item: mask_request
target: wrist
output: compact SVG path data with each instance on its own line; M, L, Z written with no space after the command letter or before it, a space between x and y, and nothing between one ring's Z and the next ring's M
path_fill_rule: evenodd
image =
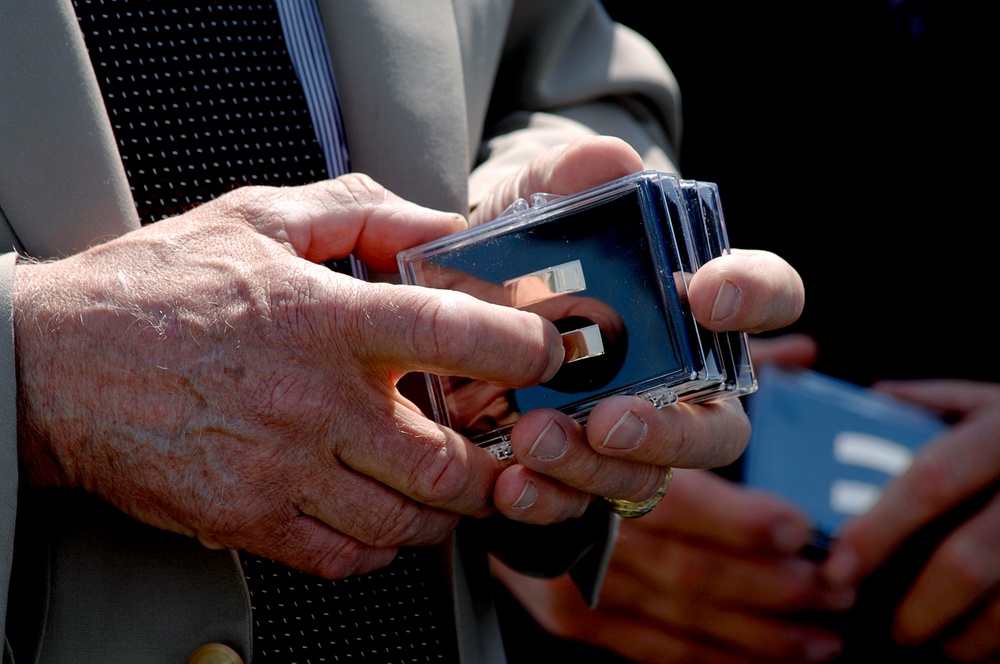
M16 397L18 458L24 476L31 487L67 486L71 483L53 445L54 433L50 418L56 415L61 390L56 383L59 375L54 365L59 326L52 312L53 307L58 307L59 296L45 285L46 264L20 259L14 270L12 311L13 317L15 370L17 381Z

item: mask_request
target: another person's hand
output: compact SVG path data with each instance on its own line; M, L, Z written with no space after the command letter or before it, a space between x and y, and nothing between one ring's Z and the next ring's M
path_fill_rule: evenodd
M556 329L540 317L447 291L367 283L334 272L316 263L353 253L376 270L392 271L398 250L465 228L464 218L408 204L364 176L353 175L304 187L276 189L248 187L63 260L20 264L15 272L20 457L32 485L83 487L143 522L199 538L208 547L242 548L327 577L340 577L388 565L398 546L433 543L448 535L461 515L484 516L492 511L492 488L502 465L488 453L428 419L396 390L396 381L410 370L465 375L512 387L528 386L553 376L564 353Z
M561 412L545 409L524 414L512 429L511 442L517 461L500 475L495 492L496 508L511 519L532 523L550 523L582 514L596 495L641 502L659 490L669 467L708 468L726 465L740 456L749 438L749 424L738 399L698 404L680 403L661 409L639 397L615 396L602 401L591 411L586 427ZM690 280L689 303L694 316L710 330L759 332L784 327L799 317L804 301L803 283L794 269L774 254L760 251L737 251L703 265ZM614 138L586 138L544 154L499 186L476 211L472 223L493 218L517 198L543 192L564 196L643 169L641 159L627 144Z
M842 609L854 599L851 591L830 592L823 587L818 565L798 555L810 538L812 525L801 511L777 497L738 486L705 470L677 471L670 490L658 506L642 518L621 520L619 538L595 609L589 608L568 575L550 581L521 575L495 562L494 572L539 624L554 635L594 645L636 662L764 663L829 661L841 651L840 638L828 631L783 618L803 609Z
M938 380L934 381L881 382L874 387L882 391L959 418L958 422L919 453L908 471L888 484L880 500L866 513L847 522L837 538L826 564L825 575L834 587L850 587L881 566L907 537L960 503L1000 481L1000 384ZM938 544L896 612L892 635L900 644L911 645L925 642L947 630L955 630L945 638L945 653L954 660L972 662L994 660L1000 655L1000 496L994 496L981 510L956 528Z
M796 621L795 614L806 609L844 609L853 599L853 590L828 591L822 583L818 566L798 555L811 536L812 525L805 513L775 496L746 489L702 470L677 471L673 485L660 505L641 519L621 520L620 533L596 608L590 609L569 576L548 580L523 576L495 562L495 573L541 625L554 635L592 645L637 662L688 661L731 663L813 662L833 659L843 646L837 634ZM776 362L799 366L811 366L817 354L816 341L804 335L785 335L768 339L752 339L752 354L758 363Z

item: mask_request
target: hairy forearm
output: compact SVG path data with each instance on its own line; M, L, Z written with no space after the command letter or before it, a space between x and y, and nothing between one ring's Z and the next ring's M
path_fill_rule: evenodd
M224 291L239 287L240 279L222 264L187 271L211 274L196 291L206 297L197 301L176 274L169 279L177 287L172 300L129 275L156 272L157 265L169 263L170 246L147 243L136 253L120 251L120 245L136 244L127 238L120 240L113 260L105 260L112 249L97 248L60 261L20 263L15 271L13 308L18 385L18 424L19 458L28 480L34 486L73 486L101 492L85 470L96 465L115 465L138 462L134 449L150 442L161 448L175 444L205 411L207 400L194 376L199 358L178 351L180 341L211 338L217 359L237 352L239 342L227 320L244 315L255 316L256 297L223 298ZM146 393L159 395L156 400L143 397Z

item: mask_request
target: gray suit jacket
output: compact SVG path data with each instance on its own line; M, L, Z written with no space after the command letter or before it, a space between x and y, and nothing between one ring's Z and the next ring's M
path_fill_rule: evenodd
M16 376L11 304L16 251L38 258L59 258L138 227L138 220L116 145L70 0L3 0L0 4L0 270L0 621L9 624L4 662L13 661L12 642L22 662L182 662L200 643L227 641L249 656L249 608L239 568L233 553L207 551L190 539L143 526L78 493L52 492L40 496L19 486L16 441ZM319 0L335 71L353 169L367 173L402 197L436 208L468 212L495 181L546 148L589 133L617 135L633 143L653 169L672 170L680 130L679 95L672 74L654 49L637 35L610 22L597 3L586 0L422 0L418 2ZM490 606L473 586L482 582L482 560L467 561L453 546L445 557L453 572L463 661L488 662L503 656ZM487 113L502 120L488 128Z

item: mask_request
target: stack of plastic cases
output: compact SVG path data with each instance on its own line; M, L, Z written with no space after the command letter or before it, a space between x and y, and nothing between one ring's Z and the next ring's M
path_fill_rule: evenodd
M744 333L714 333L696 322L688 305L688 285L693 274L709 260L730 252L717 186L656 171L643 171L571 196L534 195L530 201L519 200L493 222L401 252L398 257L402 283L464 291L486 301L536 312L553 321L565 336L583 335L587 327L601 338L587 346L582 359L565 365L550 382L536 386L509 391L461 377L426 375L434 418L502 458L510 457L509 432L521 414L540 407L555 408L584 423L597 402L614 395L637 395L662 408L678 401L696 402L747 395L758 387Z

